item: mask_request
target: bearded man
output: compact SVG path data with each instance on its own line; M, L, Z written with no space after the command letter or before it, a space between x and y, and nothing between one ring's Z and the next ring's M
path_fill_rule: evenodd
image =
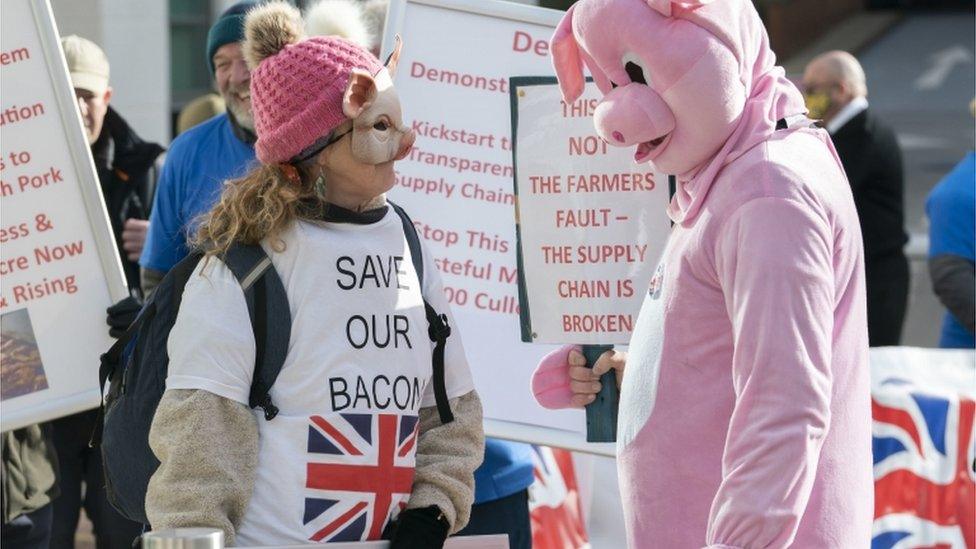
M194 219L210 208L219 196L224 181L241 177L255 159L254 144L256 140L250 98L250 72L242 55L243 23L246 12L259 2L245 0L233 5L223 13L210 29L207 42L207 60L215 81L215 87L226 103L227 111L181 134L172 142L160 179L147 238L140 261L143 290L148 293L176 263L188 254L187 238L195 228Z

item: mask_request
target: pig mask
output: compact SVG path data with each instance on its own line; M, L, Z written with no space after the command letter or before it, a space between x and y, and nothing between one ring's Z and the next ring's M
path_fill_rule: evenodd
M593 116L597 132L606 142L618 146L636 146L635 162L650 162L658 171L679 176L680 185L670 215L678 222L693 217L720 167L773 134L779 119L805 112L801 95L785 77L768 45L768 38L752 4L746 0L580 0L568 10L550 41L554 66L565 102L577 100L584 88L584 65L604 95Z
M352 122L351 151L354 158L360 163L376 165L402 159L408 154L415 140L415 134L411 129L403 125L400 103L392 82L401 49L401 42L397 35L395 48L384 68L375 77L360 69L352 69L343 98L343 112Z

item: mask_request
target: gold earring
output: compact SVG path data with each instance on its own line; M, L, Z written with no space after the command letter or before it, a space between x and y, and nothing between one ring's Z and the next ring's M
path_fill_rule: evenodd
M317 177L314 182L314 189L319 198L325 199L325 178L322 170L320 169L319 175Z

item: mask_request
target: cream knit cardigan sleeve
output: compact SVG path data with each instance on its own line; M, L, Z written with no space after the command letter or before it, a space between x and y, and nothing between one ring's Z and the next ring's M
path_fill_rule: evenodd
M202 390L174 390L166 391L157 409L149 435L149 444L161 464L149 482L146 500L146 512L153 530L183 527L209 527L223 530L226 545L232 545L252 494L256 475L258 448L258 431L256 415L243 404ZM474 472L483 459L484 440L481 402L476 392L472 391L450 402L456 421L441 425L436 407L421 408L414 485L408 508L419 508L437 504L451 525L451 532L456 532L467 524L474 495Z

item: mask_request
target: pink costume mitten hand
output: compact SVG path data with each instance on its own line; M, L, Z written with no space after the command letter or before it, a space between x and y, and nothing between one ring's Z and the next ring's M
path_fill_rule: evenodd
M543 358L534 373L532 380L532 389L537 402L542 406L549 409L558 409L574 407L573 400L574 393L571 388L571 379L569 373L569 356L571 351L581 352L581 347L577 345L568 345L554 351Z
M617 388L620 386L627 355L623 352L612 350L603 353L592 367L588 367L580 345L571 345L559 349L543 358L534 374L532 383L535 396L540 405L550 409L569 408L581 408L593 402L601 389L600 377L611 369L615 371Z

